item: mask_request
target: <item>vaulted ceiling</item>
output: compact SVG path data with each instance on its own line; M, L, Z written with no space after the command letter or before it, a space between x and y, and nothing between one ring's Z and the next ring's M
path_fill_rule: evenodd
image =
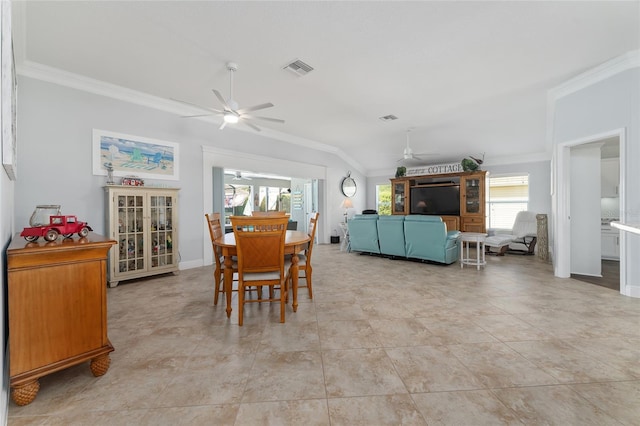
M214 109L221 106L211 91L212 87L229 96L229 76L225 64L231 60L240 66L234 77L234 97L242 107L271 101L275 106L255 114L285 119L286 123L256 122L268 134L287 134L302 143L332 145L360 164L368 174L397 167L405 146L407 130L411 128L410 143L415 153L431 153L425 163L457 161L468 155L479 156L485 152L487 163L526 158L533 160L549 158L546 136L547 91L568 79L613 58L640 47L639 1L538 2L430 1L423 2L235 1L103 1L31 1L14 3L14 41L18 71L27 74L33 67L61 70L166 99L178 99ZM315 69L303 77L282 68L297 58ZM382 121L380 117L394 115L398 120ZM185 108L185 113L199 113L197 108Z

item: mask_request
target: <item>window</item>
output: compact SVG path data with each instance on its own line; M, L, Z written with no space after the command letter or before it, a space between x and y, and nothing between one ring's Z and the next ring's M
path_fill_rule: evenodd
M386 184L384 185L376 185L376 204L377 210L379 215L391 215L391 184Z
M528 209L529 194L528 175L519 175L515 176L489 177L489 200L488 204L489 218L489 228L494 229L511 229L514 224L516 215L520 211Z

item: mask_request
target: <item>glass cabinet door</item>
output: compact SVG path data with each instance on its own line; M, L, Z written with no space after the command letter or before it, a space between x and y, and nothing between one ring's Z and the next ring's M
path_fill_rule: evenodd
M479 178L474 177L470 177L464 179L464 195L463 214L477 214L481 213L481 205L482 201L481 194L481 182Z
M393 184L393 209L392 214L406 214L406 182L397 182Z
M145 269L144 253L143 214L144 205L142 196L130 195L119 195L117 198L117 210L118 222L117 227L118 253L118 268L119 272L127 272Z
M151 238L151 269L173 264L173 231L172 227L174 198L166 195L156 196L151 195L150 200Z

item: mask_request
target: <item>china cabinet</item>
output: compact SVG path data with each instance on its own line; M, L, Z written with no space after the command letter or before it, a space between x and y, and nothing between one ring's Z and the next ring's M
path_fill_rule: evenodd
M478 171L470 174L463 174L460 178L460 211L461 231L467 232L486 233L486 228L485 201L486 182L486 171Z
M116 242L92 232L85 237L59 238L54 241L39 240L31 243L16 234L6 251L7 263L7 289L9 357L9 380L12 398L17 405L26 405L34 400L40 388L39 378L63 369L89 361L90 369L94 376L100 376L106 373L110 365L109 353L114 349L107 336L107 307L106 292L107 252Z
M409 213L408 194L409 196L409 180L402 178L404 179L392 179L392 214L405 215Z
M109 257L109 287L116 287L119 281L178 271L178 189L170 188L107 186L105 190L107 195L107 225L108 235L119 243L111 249Z

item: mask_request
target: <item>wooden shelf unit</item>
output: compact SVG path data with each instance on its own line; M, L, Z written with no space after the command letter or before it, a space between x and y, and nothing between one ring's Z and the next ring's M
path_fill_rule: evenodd
M107 302L106 298L107 262L107 252L116 242L91 232L87 237L59 238L55 241L47 242L42 238L35 242L27 242L19 234L15 235L7 251L9 348L9 373L12 398L17 405L26 405L34 400L40 387L38 379L48 374L88 361L94 377L105 374L110 364L109 353L114 350L107 336Z
M447 225L447 230L459 230L463 232L486 232L486 203L487 171L474 171L457 173L411 176L391 179L392 193L392 214L406 215L410 213L410 191L411 187L428 186L436 186L451 185L452 180L460 185L460 216L446 215L440 216Z

